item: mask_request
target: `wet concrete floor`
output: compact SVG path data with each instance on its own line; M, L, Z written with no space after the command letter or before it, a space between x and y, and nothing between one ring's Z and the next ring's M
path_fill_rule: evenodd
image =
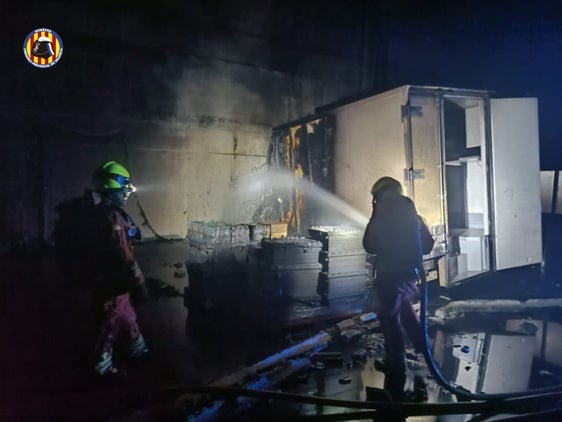
M87 298L78 290L70 289L55 276L49 259L15 256L8 259L10 284L5 283L1 322L2 342L0 366L2 385L0 420L197 420L197 409L178 407L178 399L185 396L184 386L203 386L242 367L250 365L329 327L338 321L325 321L288 330L267 328L232 315L215 314L197 325L186 324L187 312L180 297L155 299L138 307L139 321L153 352L145 361L132 364L123 360L128 377L122 380L102 381L95 378L88 366L94 334ZM561 384L562 324L560 308L539 309L531 311L494 313L477 315L464 312L446 321L432 322L430 331L435 359L447 380L455 385L477 393L503 392ZM380 333L374 328L361 336L347 341L335 341L311 358L311 366L295 373L272 388L276 391L344 400L367 400L367 387L381 389L385 375L374 368L374 360L383 356ZM512 272L494 280L493 288L465 285L445 291L435 285L430 292L432 311L449 303L465 299L517 299L562 297L559 284L536 276L539 272L526 273ZM244 412L230 414L225 420L291 420L306 416L358 411L322 404L264 400L244 407ZM413 389L415 374L422 375L426 384L427 401L431 403L457 402L458 398L437 385L421 358L411 355L408 364L407 389ZM411 421L468 420L466 415L409 417ZM330 352L341 353L341 358L318 367L319 355ZM364 359L356 359L353 355L362 350L366 352Z

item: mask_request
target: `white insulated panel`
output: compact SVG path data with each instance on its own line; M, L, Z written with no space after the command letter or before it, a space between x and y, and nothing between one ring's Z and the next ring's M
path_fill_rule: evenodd
M334 139L334 159L335 191L336 195L368 217L372 211L370 190L374 182L382 176L392 176L403 183L405 163L404 130L401 118L401 106L407 102L408 87L405 86L336 108L332 111L336 117L336 123Z
M540 180L538 133L538 115L536 98L516 98L514 99L490 99L492 143L492 175L495 236L494 241L494 263L497 270L527 265L542 262L541 229Z
M481 390L484 393L488 394L520 392L528 389L535 346L535 336L501 335L492 334L489 339L487 358Z

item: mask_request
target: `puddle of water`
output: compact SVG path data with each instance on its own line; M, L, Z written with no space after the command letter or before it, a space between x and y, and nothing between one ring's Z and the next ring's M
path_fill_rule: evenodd
M454 385L462 387L473 393L498 394L526 391L562 384L562 323L543 311L515 313L497 315L491 314L472 314L447 322L446 326L436 327L432 330L433 356L444 377Z
M454 387L461 387L473 393L485 393L489 394L519 392L562 384L562 322L542 311L536 315L521 313L472 315L468 318L451 321L448 326L431 326L430 331L434 359L443 375ZM323 367L317 368L314 363L307 373L295 377L281 386L282 391L347 400L367 401L367 388L384 389L384 374L373 367L375 360L383 357L382 336L376 333L362 336L358 341L350 344L333 343L323 352L341 353L341 361L326 361ZM458 402L457 397L439 385L430 374L423 358L416 359L412 349L408 349L406 390L414 391L414 378L419 375L424 379L428 403L441 403ZM306 404L293 404L293 410L300 415L316 415L341 413L343 408ZM360 349L367 352L364 360L354 360L354 356ZM463 420L460 415L450 415L439 420ZM411 420L437 420L427 417L418 417Z

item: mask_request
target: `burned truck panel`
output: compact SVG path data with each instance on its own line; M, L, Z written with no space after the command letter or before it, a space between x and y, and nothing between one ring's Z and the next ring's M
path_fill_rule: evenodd
M440 284L446 286L494 271L540 263L542 258L540 184L537 100L532 98L490 99L490 92L449 88L406 86L354 101L323 107L314 114L274 129L267 159L268 170L282 170L291 176L289 181L280 172L275 176L282 181L267 189L263 205L253 216L251 224L192 222L188 233L190 285L185 297L195 303L215 303L222 308L244 309L265 319L284 323L358 311L363 306L373 273L367 264L361 241L365 223L371 212L370 187L381 176L391 176L401 181L436 240L434 249L424 264L433 277L437 271ZM320 200L316 187L335 193L337 209L330 212ZM335 222L343 210L349 215L357 210L363 215L348 227ZM274 229L280 222L285 227L283 240ZM323 244L304 248L300 242L310 243L311 239ZM436 270L435 260L444 254Z
M539 263L542 259L541 240L540 178L539 162L537 102L534 98L492 99L489 91L434 87L404 86L355 101L323 107L311 119L329 118L333 125L333 184L335 194L368 217L371 211L369 191L373 182L382 176L390 176L400 180L436 239L435 252L448 254L440 263L439 278L443 286L493 271Z
M333 191L333 123L330 115L311 116L273 129L267 160L267 166L270 171L280 170L284 171L288 170L298 180L303 180L328 191ZM275 205L276 211L270 214L266 220L273 221L282 221L288 224L289 233L306 235L309 227L316 224L327 224L320 219L323 212L315 201L306 200L305 192L297 186L288 197L285 192L278 194L282 200L282 206ZM263 216L259 216L263 220Z

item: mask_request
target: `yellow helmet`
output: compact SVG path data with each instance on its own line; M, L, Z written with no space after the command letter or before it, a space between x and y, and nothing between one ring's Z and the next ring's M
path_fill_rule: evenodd
M93 177L93 182L94 188L98 190L113 189L125 189L133 193L136 189L130 182L130 175L127 169L114 161L108 161L95 170Z
M401 195L403 192L402 187L399 181L391 177L385 176L378 179L373 185L371 189L371 194L375 200L379 200L383 194L391 193Z

